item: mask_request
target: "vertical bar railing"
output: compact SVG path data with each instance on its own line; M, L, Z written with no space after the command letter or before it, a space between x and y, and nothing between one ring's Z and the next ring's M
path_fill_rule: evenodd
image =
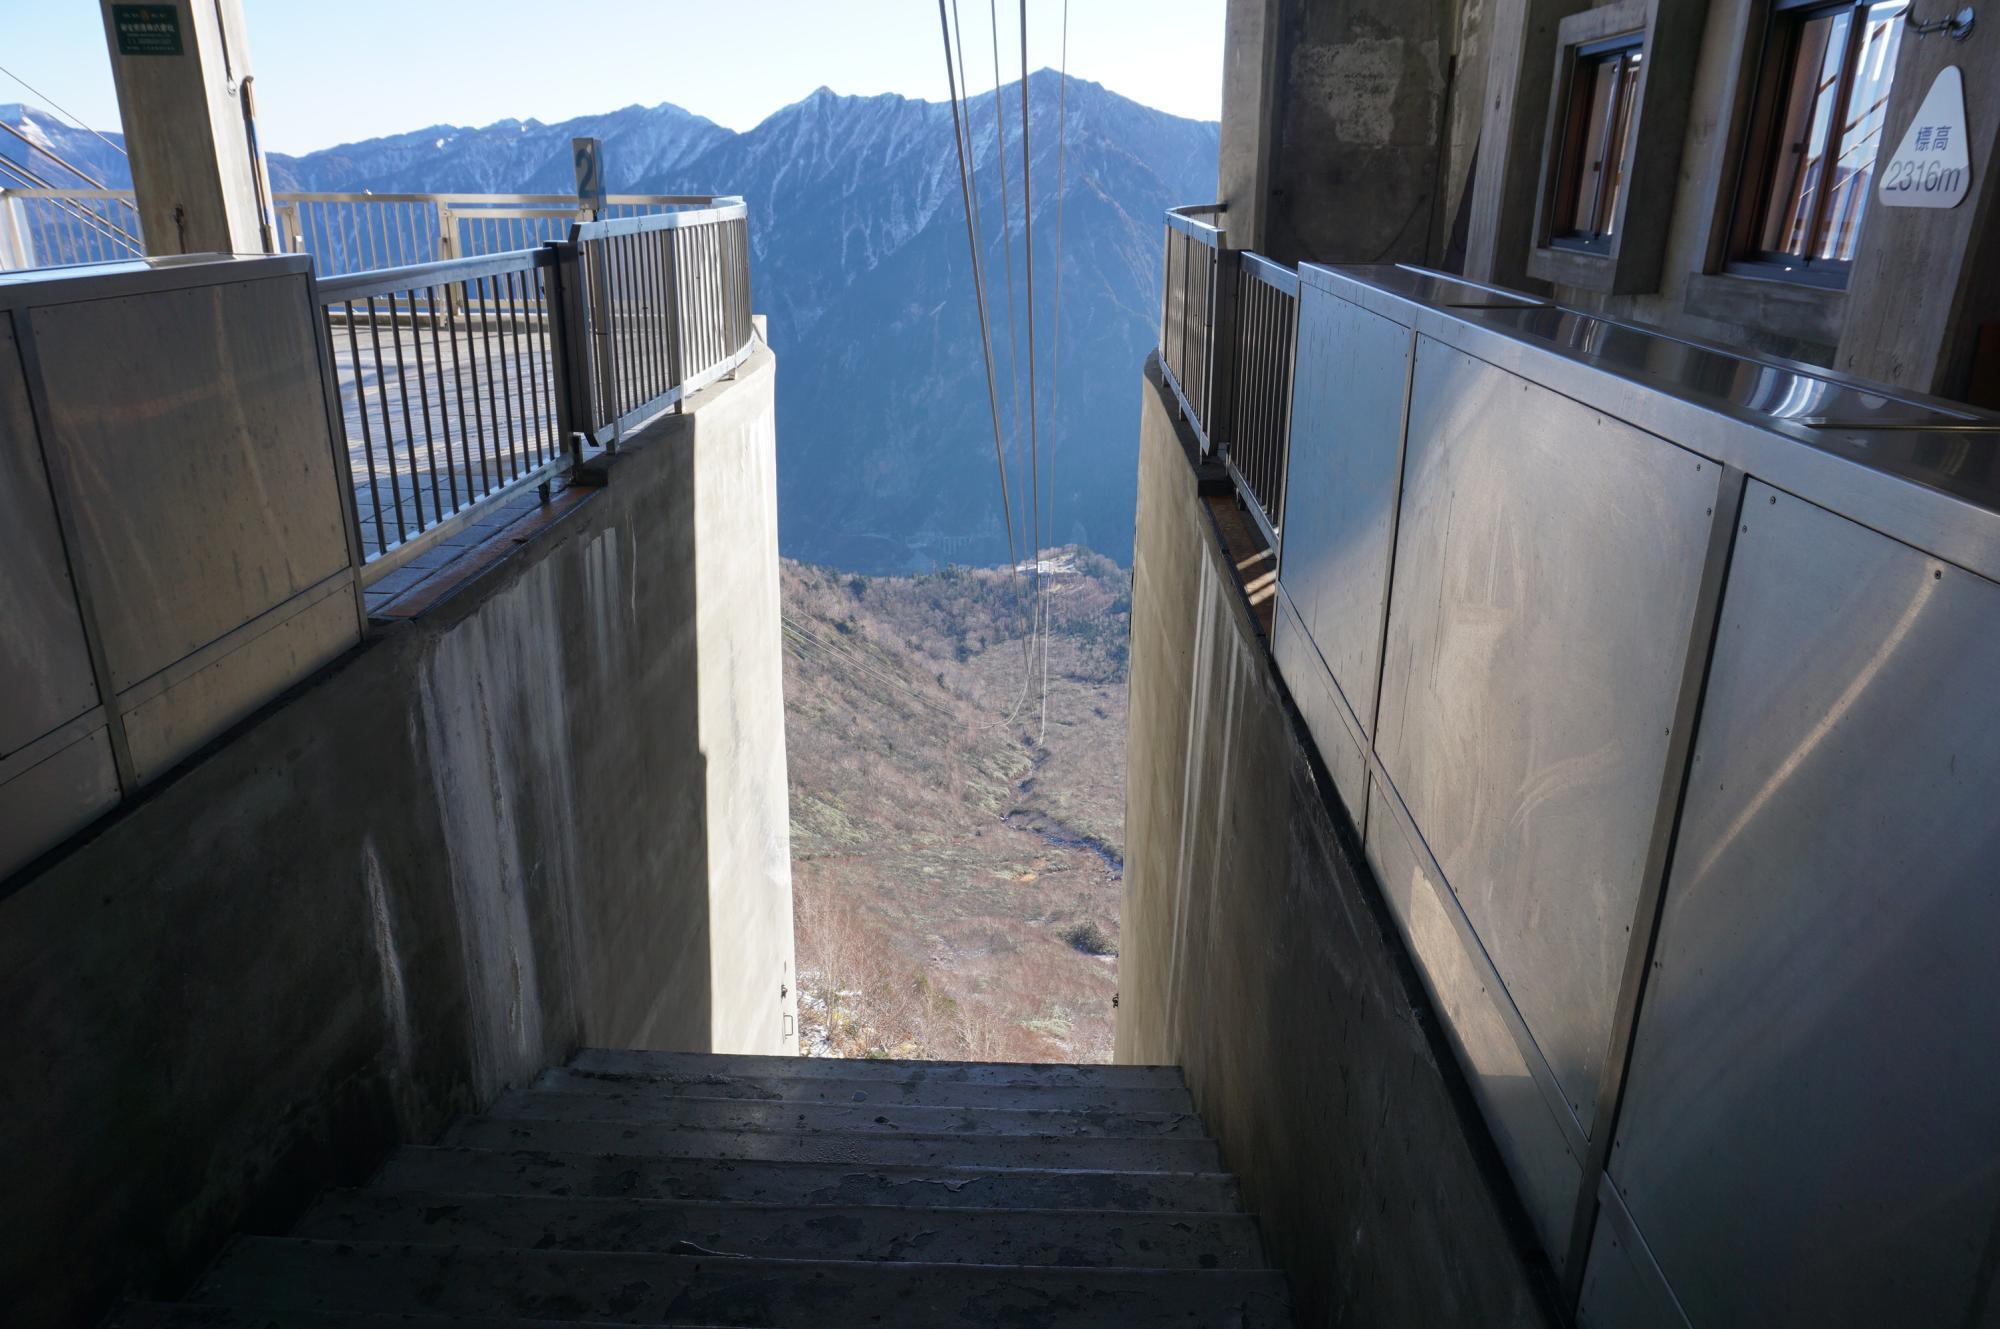
M544 485L575 459L568 437L567 382L559 362L565 341L560 247L550 246L513 253L416 265L319 281L318 299L326 318L349 458L366 583L378 580L461 529L477 511L514 492Z
M532 488L548 499L554 477L583 461L586 448L607 445L739 366L752 350L746 210L733 198L703 208L576 223L573 210L564 217L572 238L496 254L475 254L318 281L350 463L364 584L373 584L479 520L499 502ZM452 235L448 208L432 200L404 211L382 210L363 220L299 200L299 231L362 253L416 249ZM502 213L475 244L503 237L532 240L546 232L539 219Z
M1227 324L1227 341L1218 349L1218 358L1231 364L1232 386L1227 419L1220 427L1220 450L1238 491L1274 549L1280 547L1295 368L1299 279L1296 271L1252 253L1239 253L1231 265L1235 299Z
M1216 347L1227 339L1218 337L1218 319L1225 319L1234 293L1234 282L1224 280L1226 267L1231 261L1224 228L1199 219L1203 216L1220 217L1221 205L1172 209L1167 213L1163 303L1160 351L1166 378L1197 435L1205 454L1212 452L1217 403L1226 398L1231 365L1218 362Z
M564 237L577 212L572 196L548 194L375 193L280 191L272 199L280 251L312 255L320 276L332 276L524 249ZM137 257L144 253L133 192L129 190L0 188L0 267L9 270ZM624 218L709 205L709 198L677 195L612 195L604 211L605 217Z
M0 269L10 270L103 262L133 258L144 253L139 219L130 191L91 189L6 189L0 189Z
M686 396L734 371L750 353L747 211L741 199L719 199L709 207L577 223L571 229L579 280L585 291L588 363L577 361L593 390L587 435L594 444L615 447L624 432L681 402Z

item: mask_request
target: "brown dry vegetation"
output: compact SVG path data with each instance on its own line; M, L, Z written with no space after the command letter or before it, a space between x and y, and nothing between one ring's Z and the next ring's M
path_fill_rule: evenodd
M1039 652L1030 678L1023 653L1024 614L1008 569L951 569L921 577L865 577L787 561L783 569L787 734L803 1048L824 1055L1010 1060L1109 1060L1121 878L1129 579L1116 565L1085 550L1049 554L1044 599L1050 624L1045 725Z

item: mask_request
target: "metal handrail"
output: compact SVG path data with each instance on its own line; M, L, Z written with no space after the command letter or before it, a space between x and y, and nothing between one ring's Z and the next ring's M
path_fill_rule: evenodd
M1200 220L1200 216L1223 216L1224 204L1176 207L1167 211L1160 354L1164 374L1206 453L1214 451L1212 436L1217 398L1227 399L1229 359L1216 356L1218 320L1227 325L1227 301L1234 291L1234 279L1225 279L1224 265L1230 262L1226 228Z
M592 220L578 223L572 232L571 240L581 242L649 231L681 228L747 218L747 205L738 195L681 200L701 207L675 212Z
M1204 216L1226 216L1226 204L1208 204L1203 205L1185 205L1166 210L1167 224L1216 247L1222 247L1226 233L1225 227L1205 222L1199 219Z
M459 282L519 269L524 262L543 267L555 261L545 246L503 253L386 268L317 279L316 286L321 304L406 290L413 285L439 285Z
M1290 446L1291 402L1296 355L1299 278L1296 270L1251 252L1229 249L1225 205L1209 204L1168 208L1159 355L1164 377L1205 455L1224 464L1244 505L1276 553L1280 551Z
M329 202L344 203L367 202L425 202L467 205L564 207L574 211L578 202L574 195L552 194L502 193L333 191L278 191L273 194L274 202ZM674 206L705 205L713 201L712 196L686 195L609 194L605 203L614 206ZM132 191L114 191L129 197Z
M571 460L561 330L561 255L549 247L404 267L338 278L317 285L348 452L364 584L372 584L445 539L505 498L548 482Z
M349 456L363 584L373 584L527 488L539 487L546 500L552 479L582 460L587 446L617 447L624 434L737 368L751 353L747 207L734 197L693 199L683 210L579 222L571 209L567 238L528 248L323 277L316 285Z
M625 432L679 403L685 396L734 371L750 354L753 338L750 314L747 207L740 198L725 196L699 209L576 223L568 241L577 254L587 325L579 365L590 388L586 434L597 444L615 448Z
M1299 273L1255 253L1243 252L1235 262L1236 293L1224 352L1232 358L1230 412L1220 440L1220 452L1244 505L1276 552L1281 549L1284 500L1289 460L1293 386L1296 362Z
M407 266L482 253L521 249L564 236L570 223L580 215L573 195L524 193L281 191L271 195L281 251L311 254L323 274ZM0 188L0 271L139 256L144 250L133 190L104 189ZM706 195L610 194L602 210L611 215L709 209L717 201ZM91 208L123 208L130 224L89 213Z

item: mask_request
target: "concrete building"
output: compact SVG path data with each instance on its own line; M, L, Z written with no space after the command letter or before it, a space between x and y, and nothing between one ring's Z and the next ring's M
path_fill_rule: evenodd
M128 214L66 213L84 235L148 244L150 254L0 277L0 910L0 1012L12 1069L0 1079L0 1137L9 1144L0 1298L7 1324L66 1326L685 1324L760 1326L1193 1323L1281 1329L1290 1297L1176 1068L821 1063L798 1057L776 506L775 361L750 303L748 210L740 199L448 197L294 199L273 245L237 4L104 5L138 188ZM495 211L516 248L489 253L476 220Z
M1219 200L1229 208L1231 242L1285 262L1418 262L1664 330L1776 354L1962 400L2000 403L1994 327L2000 320L1992 180L1996 132L1987 104L2000 77L1991 29L1947 30L1958 6L1793 4L1768 0L1434 0L1413 4L1354 4L1315 0L1231 0ZM1967 194L1951 209L1877 206L1869 164L1887 162L1943 68L1958 68L1964 91Z
M0 681L0 1013L8 1043L0 1303L22 1324L176 1327L485 1324L1250 1326L1989 1324L2000 1301L2000 991L1992 983L2000 746L1988 699L2000 659L2000 416L1990 411L1996 29L1899 1L1232 2L1219 196L1168 215L1160 350L1142 369L1118 1067L809 1063L796 1042L775 525L774 360L752 315L741 200L609 200L625 217L543 207L541 245L448 253L449 214L415 266L356 272L337 219L312 255L224 256L264 214L235 5L105 5L133 135L149 259L0 280Z
M1983 696L2000 621L2000 424L1993 166L2000 111L2000 34L1957 7L1886 3L1231 0L1219 193L1168 215L1161 351L1145 368L1133 620L1126 885L1118 1057L1181 1064L1309 1324L1987 1324L1993 1316L2000 1205L1995 992L1983 957L2000 936L1991 883L2000 751Z

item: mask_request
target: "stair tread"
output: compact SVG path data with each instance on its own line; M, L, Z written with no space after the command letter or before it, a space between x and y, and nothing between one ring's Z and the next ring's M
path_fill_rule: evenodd
M1186 1088L1179 1067L1106 1064L1007 1063L818 1058L745 1054L637 1051L589 1048L581 1050L571 1062L572 1069L597 1072L639 1072L683 1075L708 1073L838 1079L872 1079L893 1082L1062 1085L1075 1087L1106 1086Z
M488 1314L464 1315L439 1315L405 1312L325 1311L291 1308L276 1311L262 1308L194 1303L126 1303L105 1319L98 1329L390 1329L559 1329L594 1329L614 1322L507 1317ZM672 1329L747 1329L740 1326L675 1325Z
M736 1098L750 1101L897 1104L936 1106L1098 1108L1120 1111L1194 1112L1192 1097L1184 1086L1072 1085L1040 1083L987 1084L942 1080L888 1080L863 1076L796 1077L779 1074L725 1074L713 1071L683 1073L661 1070L591 1070L563 1067L549 1069L535 1083L534 1088L576 1093L629 1093L652 1097Z
M648 1255L240 1237L202 1281L194 1300L274 1309L399 1310L640 1324L755 1324L781 1329L824 1329L893 1323L927 1326L1021 1321L1080 1329L1133 1325L1226 1325L1239 1329L1290 1325L1283 1275L1268 1270L1173 1270L808 1260L657 1254Z
M1254 1220L1241 1213L1145 1213L1067 1210L877 1205L782 1205L733 1202L334 1190L321 1198L290 1235L312 1239L616 1252L723 1253L790 1258L818 1258L1090 1267L1264 1268Z
M494 1191L503 1193L801 1203L907 1203L918 1198L926 1206L1068 1208L1129 1212L1236 1211L1241 1207L1234 1178L1223 1171L1169 1172L1146 1170L987 1168L967 1166L867 1165L790 1160L738 1160L590 1151L488 1149L445 1146L407 1146L394 1152L372 1184L376 1190Z
M1118 1170L1211 1171L1219 1169L1219 1152L1209 1138L1159 1138L834 1132L818 1133L754 1130L712 1130L630 1120L505 1120L474 1118L461 1121L447 1134L447 1143L499 1149L537 1148L743 1159L778 1158L862 1164L889 1163L1047 1168L1096 1167Z
M1206 1138L1206 1130L1194 1112L1123 1111L1089 1107L938 1106L923 1104L761 1102L689 1096L660 1097L639 1092L578 1092L538 1088L505 1094L486 1115L498 1120L627 1120L710 1129L859 1133L1038 1135L1147 1138Z

